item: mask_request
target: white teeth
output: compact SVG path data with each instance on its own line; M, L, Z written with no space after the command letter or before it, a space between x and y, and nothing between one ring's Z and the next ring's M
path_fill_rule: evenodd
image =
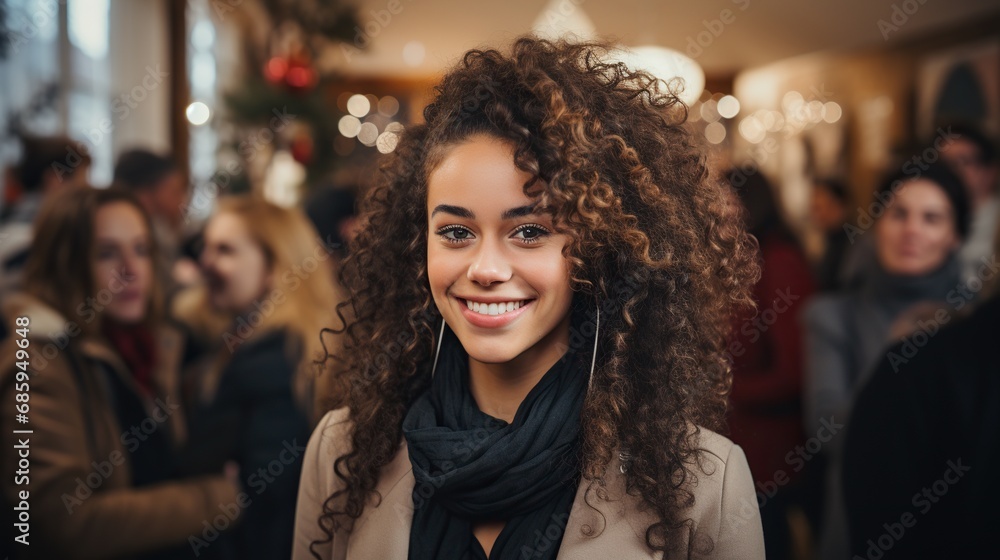
M480 314L493 316L513 311L520 308L525 302L521 301L515 301L499 303L492 303L488 304L484 303L474 302L470 300L465 300L468 308L473 311Z

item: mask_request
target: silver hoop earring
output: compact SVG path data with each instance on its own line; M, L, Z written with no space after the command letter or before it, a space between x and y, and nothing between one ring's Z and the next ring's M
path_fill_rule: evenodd
M594 338L594 345L592 355L592 360L588 382L588 393L593 383L593 377L596 361L596 356L599 336L600 318L599 304L596 308L596 322Z
M437 342L437 346L435 354L434 361L432 367L431 376L432 380L436 369L436 364L437 364L443 338L444 329L446 324L442 317L442 322L440 331L439 336Z

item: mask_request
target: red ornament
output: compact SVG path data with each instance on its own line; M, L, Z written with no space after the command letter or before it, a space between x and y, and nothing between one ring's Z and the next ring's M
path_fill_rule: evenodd
M287 87L294 91L302 91L310 89L316 84L318 75L316 71L312 66L308 57L304 52L300 52L289 59L288 64L287 71L284 76L284 82Z
M264 67L264 75L267 80L274 84L281 84L286 78L290 64L286 58L275 56L268 60Z
M313 158L314 148L312 138L308 135L304 134L298 136L291 142L290 149L292 157L299 163L305 165L309 165Z
M299 55L289 58L274 56L265 63L263 73L268 82L277 85L283 85L293 91L304 91L310 89L316 84L318 76L316 71L311 65L308 57Z

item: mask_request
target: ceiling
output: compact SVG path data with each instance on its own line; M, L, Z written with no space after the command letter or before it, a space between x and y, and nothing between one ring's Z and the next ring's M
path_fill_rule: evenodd
M536 20L587 27L589 22L599 36L618 39L630 46L656 44L680 50L695 58L709 75L722 75L811 52L894 44L990 14L1000 13L1000 0L710 0L694 2L636 0L378 0L359 0L357 13L362 31L356 38L357 44L369 43L363 51L340 45L327 54L327 63L352 76L430 77L441 73L471 47L502 45L518 35L530 31ZM408 43L411 56L425 52L421 62L407 65L403 52Z

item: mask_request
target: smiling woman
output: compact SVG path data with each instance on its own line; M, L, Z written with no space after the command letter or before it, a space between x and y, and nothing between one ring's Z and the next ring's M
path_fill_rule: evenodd
M296 519L294 558L473 558L647 558L656 550L671 559L709 553L714 557L763 558L762 534L750 473L741 449L711 430L721 428L730 378L722 352L732 306L751 305L748 290L756 276L752 245L735 214L731 192L710 175L683 122L687 112L676 96L648 75L607 61L607 45L559 43L523 38L506 55L496 50L472 51L444 79L421 124L407 129L365 202L365 223L340 274L353 295L342 328L343 348L331 361L342 407L328 413L312 436L305 458Z
M545 372L562 356L569 344L569 313L572 296L569 262L561 254L569 238L564 234L554 234L551 217L536 209L521 188L532 176L514 166L513 146L489 135L477 135L450 150L428 179L429 237L427 253L428 279L436 307L469 353L470 388L483 412L510 421L523 398Z

